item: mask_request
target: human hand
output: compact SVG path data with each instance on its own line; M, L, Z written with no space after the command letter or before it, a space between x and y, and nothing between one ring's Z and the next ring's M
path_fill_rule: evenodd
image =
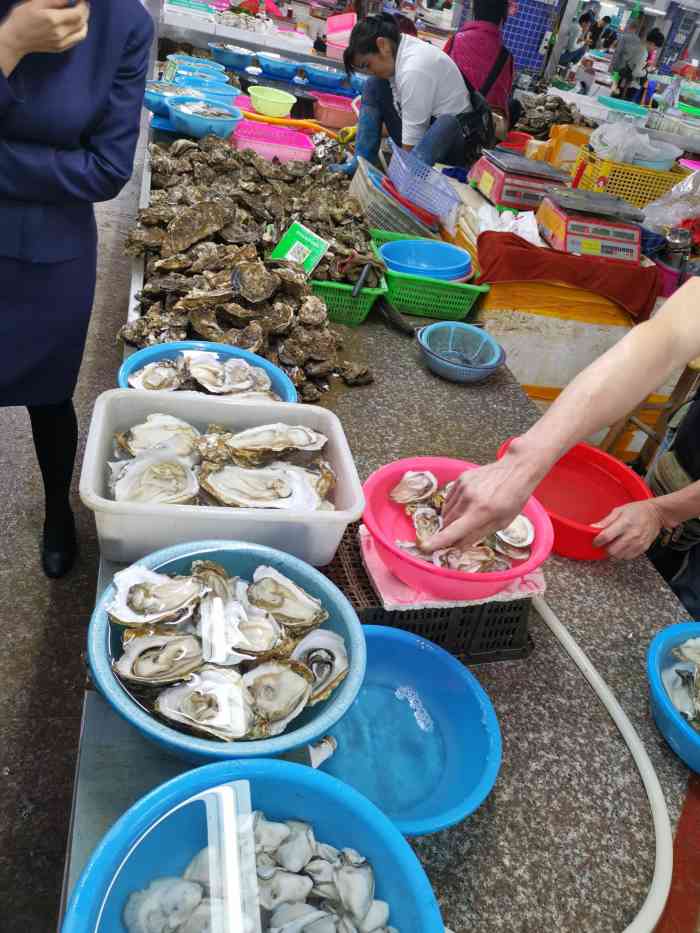
M615 508L607 517L592 526L603 530L593 541L594 547L606 549L611 557L619 559L632 559L646 552L665 526L664 516L656 500L651 499L632 503Z
M541 477L522 463L509 449L503 459L489 465L464 472L455 483L448 496L442 512L444 525L443 530L427 541L424 546L426 550L434 551L460 544L470 546L490 534L506 527L521 511Z
M25 0L15 5L0 23L0 65L7 76L24 56L31 53L59 53L67 51L84 40L87 36L89 17L89 4L83 0L69 7L70 0Z

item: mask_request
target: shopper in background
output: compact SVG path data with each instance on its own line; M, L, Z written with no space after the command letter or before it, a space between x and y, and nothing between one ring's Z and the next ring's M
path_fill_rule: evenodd
M366 18L355 26L344 54L344 61L347 73L359 72L369 75L364 85L356 138L356 157L348 162L330 168L350 174L355 171L358 155L376 164L384 126L396 145L415 152L416 156L428 166L440 161L453 165L464 165L465 137L462 120L471 112L470 96L459 69L449 56L429 43L400 32L394 19L389 13Z
M511 120L511 100L514 78L514 64L512 55L504 45L502 32L508 13L508 0L474 0L473 9L474 19L466 23L446 44L444 50L455 61L463 75L471 85L483 94L493 111L502 115L510 126L515 121Z
M585 53L587 48L587 39L589 27L593 21L593 14L589 12L580 16L577 22L572 23L568 33L567 46L559 61L559 66L566 68L579 62Z
M617 32L610 19L610 17L603 17L603 22L608 21L599 38L599 44L601 48L607 51L611 48L618 38Z
M0 0L0 331L4 365L0 369L0 405L27 405L45 490L45 518L42 553L45 574L59 578L70 569L77 553L74 519L68 500L77 444L77 423L72 398L82 357L95 289L97 239L93 203L114 198L131 176L153 29L152 20L138 0L69 5L72 0L26 0L13 6L12 0Z
M588 31L587 40L588 47L591 49L596 49L602 35L605 30L611 23L611 18L608 16L604 16L601 20L592 22Z
M665 41L664 37L660 30L655 28L651 30L643 40L639 30L639 25L635 23L620 39L611 66L611 70L617 79L613 94L628 100L637 100L641 95L642 88L646 81L649 62L658 49L662 47Z
M512 521L550 469L572 446L627 415L651 392L700 354L700 317L695 313L700 303L700 278L692 278L665 303L652 319L636 326L606 353L580 373L529 431L512 442L502 460L463 474L449 494L443 513L445 528L428 543L431 551L460 544L468 546ZM614 509L609 515L601 515L596 527L602 529L593 544L606 549L612 558L633 559L654 546L649 555L694 618L700 618L700 449L700 402L696 398L691 405L669 451L661 455L652 473L651 487L658 497Z

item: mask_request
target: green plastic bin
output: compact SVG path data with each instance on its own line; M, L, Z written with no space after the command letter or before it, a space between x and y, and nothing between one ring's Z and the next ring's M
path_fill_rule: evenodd
M362 288L356 298L352 297L353 286L349 284L320 280L312 280L310 284L314 294L325 301L330 319L335 322L357 327L364 322L377 299L388 294L388 287L385 278L380 288Z

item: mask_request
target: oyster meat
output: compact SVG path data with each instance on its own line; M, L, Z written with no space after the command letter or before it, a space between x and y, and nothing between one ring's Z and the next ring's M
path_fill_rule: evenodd
M190 635L166 634L154 634L130 639L124 646L123 654L113 665L113 669L121 679L135 683L156 685L176 682L191 673L203 663L202 650L198 639Z
M144 423L135 426L123 433L116 433L115 438L116 445L134 458L158 448L166 448L180 457L190 457L195 450L195 442L200 432L186 422L171 415L155 413L147 416Z
M145 890L132 893L128 900L124 910L123 919L128 933L151 933L155 930L175 930L188 921L190 917L202 900L202 889L200 885L178 878L167 877L154 880Z
M339 634L326 629L316 629L305 636L292 652L292 659L300 661L310 669L314 677L309 705L313 705L319 701L327 699L347 675L349 669L347 651L344 640Z
M201 580L191 577L169 577L136 564L114 575L115 595L106 609L111 621L121 626L138 627L168 623L180 623L191 617L199 601L207 591Z
M401 480L390 492L390 498L395 502L402 504L421 502L429 499L438 488L438 482L435 476L429 471L406 471Z
M303 711L311 695L313 676L305 665L292 661L270 661L259 665L243 676L243 682L251 705L257 720L255 728L259 737L275 736L282 733L290 722Z
M219 504L230 507L284 509L294 511L313 511L319 508L321 501L316 485L305 471L289 469L285 463L266 468L250 469L229 464L212 463L204 465L200 474L200 487Z
M115 500L136 503L163 504L186 504L194 502L199 492L199 483L187 458L179 457L168 449L156 449L129 460L109 464L111 472L110 486Z
M319 626L328 619L328 614L319 600L305 592L302 588L270 566L259 566L254 573L253 583L249 586L247 596L251 604L268 612L292 634L302 635L309 630Z
M174 391L181 387L182 380L181 375L175 363L168 360L164 360L148 364L129 376L128 381L131 387L143 390Z
M223 669L210 665L204 665L197 671L191 674L185 683L168 688L159 694L155 702L155 711L166 719L185 726L196 733L226 741L241 739L249 733L253 724L253 715L241 675L230 668Z
M327 442L327 437L305 426L276 423L248 429L233 435L227 442L234 458L250 465L260 464L279 457L292 451L307 454L315 454L321 451Z

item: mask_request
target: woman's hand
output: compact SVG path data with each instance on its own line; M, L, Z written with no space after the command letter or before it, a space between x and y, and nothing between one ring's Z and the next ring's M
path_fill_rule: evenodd
M604 548L611 557L619 559L632 559L645 553L668 523L665 519L657 500L650 499L615 508L606 518L592 526L604 530L596 538L593 543L595 547Z
M89 7L85 0L81 0L74 6L68 6L69 0L24 0L14 6L0 24L0 68L7 78L25 55L32 53L61 53L67 51L84 40L87 36L89 16Z

